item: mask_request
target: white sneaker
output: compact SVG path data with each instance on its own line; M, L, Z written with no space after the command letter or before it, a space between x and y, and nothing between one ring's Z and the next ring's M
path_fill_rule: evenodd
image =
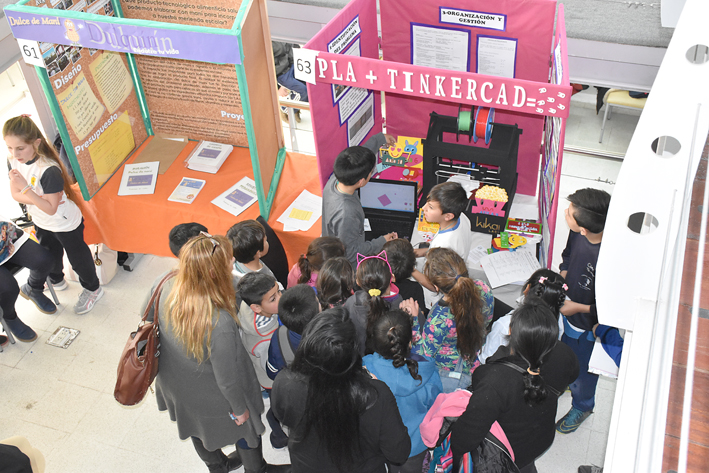
M90 291L84 288L80 295L77 303L74 307L75 313L80 315L89 312L93 308L95 304L104 294L104 290L100 287L95 291Z

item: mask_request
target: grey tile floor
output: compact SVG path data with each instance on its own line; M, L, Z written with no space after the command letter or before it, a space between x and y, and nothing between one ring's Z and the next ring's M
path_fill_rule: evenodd
M38 332L39 338L33 342L7 346L0 356L0 439L15 435L23 435L45 454L49 473L80 473L144 471L179 473L206 472L190 442L179 441L176 427L165 413L158 412L153 394L136 407L126 408L115 403L112 394L118 357L130 332L136 328L138 311L148 288L157 276L177 264L175 259L146 255L131 273L119 269L114 279L104 287L106 294L91 312L80 317L71 311L80 290L78 283L71 283L68 290L58 293L61 303L57 315L40 314L31 303L20 298L16 306L20 317ZM615 387L615 381L602 378L598 384L596 412L573 434L557 436L551 449L536 462L540 473L573 473L580 464L603 465ZM566 153L563 164L560 195L565 196L579 188L591 186L612 191L622 162ZM587 93L573 99L571 116L568 122L567 144L599 147L600 119L587 105L593 94ZM615 114L607 126L603 149L624 152L637 121L636 116ZM61 325L81 330L81 334L67 350L46 345L47 337ZM297 132L302 151L313 144L308 113L304 113ZM568 229L562 216L557 226L554 265L558 265L560 253L564 246ZM288 451L275 451L268 445L268 431L264 437L264 455L271 463L288 462ZM558 417L564 415L570 407L570 395L566 392L559 402ZM27 274L20 273L17 280L24 282ZM562 212L566 204L563 200L558 211Z

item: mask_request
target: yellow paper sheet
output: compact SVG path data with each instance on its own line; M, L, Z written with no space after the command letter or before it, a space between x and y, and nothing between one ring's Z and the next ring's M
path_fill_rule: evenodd
M103 102L108 109L109 113L113 113L125 100L129 96L133 89L133 83L131 79L130 74L119 53L103 52L89 66Z
M99 138L88 147L89 153L94 166L95 173L99 184L101 185L108 179L135 147L135 143L128 113L124 112L101 134Z
M70 126L79 140L83 140L92 130L98 123L104 111L104 107L95 95L82 71L76 77L69 88L56 96L59 104Z
M306 211L295 208L293 208L290 213L289 218L306 221L309 220L313 213L312 211Z

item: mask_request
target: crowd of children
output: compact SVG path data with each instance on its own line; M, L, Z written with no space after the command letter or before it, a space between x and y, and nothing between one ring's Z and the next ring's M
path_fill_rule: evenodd
M322 237L314 239L288 273L286 290L262 260L270 251L265 227L254 219L237 222L222 237L208 235L207 228L197 223L180 224L169 233L171 251L181 260L175 282L168 284L159 316L168 334L166 351L178 364L158 374L158 405L177 421L181 439L191 437L197 452L211 470L227 472L243 462L247 472L284 471L263 461L260 446L262 403L254 397L254 389L273 396L272 406L266 416L272 430L270 441L275 448L290 447L292 471L368 471L420 472L427 450L418 427L438 396L477 385L496 394L493 410L476 394L452 436L456 463L463 449L476 447L461 440L460 432L484 433L495 420L508 432L511 447L519 451L518 466L524 471L534 471L534 460L551 444L557 394L570 384L574 407L555 425L558 432L571 433L592 413L597 376L587 372L595 335L608 334L608 327L598 326L595 304L595 271L610 195L588 188L570 195L566 218L570 231L559 274L546 269L535 272L524 286L521 307L493 322L495 300L488 284L471 277L465 264L471 245L470 223L464 212L468 201L465 189L453 181L434 186L422 205L427 221L441 225L429 248L416 248L394 232L366 242L363 209L355 193L370 180L377 160L373 151L394 138L380 133L363 145L347 148L335 159L334 172L323 190ZM60 288L63 282L60 253L65 250L85 289L74 310L85 314L103 294L83 237L83 223L60 164L42 136L23 131L31 121L19 116L6 124L3 133L10 152L12 196L26 205L36 224L39 245L4 230L0 276L4 282L10 263L30 268L30 280L18 291L48 314L57 309L42 293L46 278ZM235 430L219 423L219 433L210 432L209 421L185 411L205 391L184 385L181 369L191 369L197 383L206 383L215 405L228 405ZM8 327L23 342L37 336L17 318L13 306L18 293L2 289L0 301ZM519 418L493 417L513 409L527 419L541 419L538 429L517 426ZM515 363L525 376L505 371L499 360ZM424 287L437 295L437 302L426 308ZM229 444L237 444L236 456L226 457L220 449ZM505 389L504 385L523 387L524 397ZM371 432L389 432L388 438L365 438ZM225 373L230 358L241 374ZM225 300L224 282L228 280L232 302ZM422 272L416 269L416 258L425 258ZM234 333L238 333L237 348L225 346L234 342ZM542 336L529 335L537 329Z

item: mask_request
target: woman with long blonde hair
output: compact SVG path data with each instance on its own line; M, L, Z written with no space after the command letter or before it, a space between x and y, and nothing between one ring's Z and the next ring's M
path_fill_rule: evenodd
M158 314L161 331L160 362L156 385L158 409L169 411L171 419L176 421L181 439L191 438L197 452L211 472L227 472L243 464L246 472L276 471L262 459L260 435L265 431L260 417L264 410L259 384L250 359L242 343L237 322L235 300L231 273L232 249L230 242L224 236L212 236L203 232L184 244L179 254L179 268L176 276L164 284ZM220 448L235 444L238 449L227 458Z
M427 254L427 258L424 268L424 274L443 296L431 309L427 320L419 334L418 318L414 318L414 343L413 352L433 359L437 365L445 392L451 392L458 387L466 388L469 383L472 371L480 364L476 355L484 343L487 324L492 320L494 299L491 290L484 282L470 278L464 260L455 252L446 248L431 248Z

